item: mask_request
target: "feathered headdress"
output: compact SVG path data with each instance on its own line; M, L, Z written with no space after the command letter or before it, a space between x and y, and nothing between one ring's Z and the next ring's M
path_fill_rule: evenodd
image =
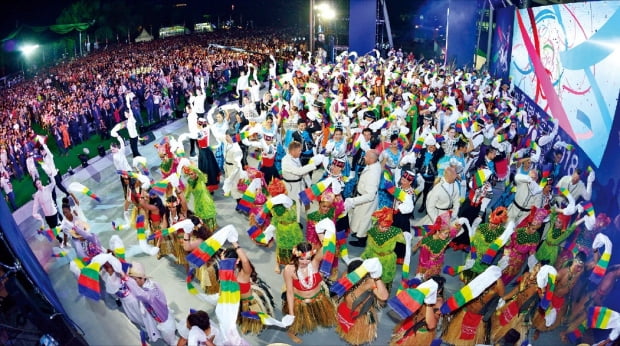
M498 207L492 212L489 218L489 221L494 224L502 224L506 222L508 218L508 214L507 209L506 207Z
M393 219L394 210L390 208L386 207L384 207L380 209L375 211L372 215L373 217L377 219L377 223L381 226L387 227L392 225Z
M285 194L287 193L286 186L285 186L283 181L277 178L273 178L273 179L269 184L267 187L270 196L276 196L281 194Z

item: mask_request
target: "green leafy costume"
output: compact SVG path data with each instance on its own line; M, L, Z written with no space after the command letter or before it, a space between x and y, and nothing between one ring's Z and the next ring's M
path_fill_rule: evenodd
M400 228L392 226L385 232L379 231L379 226L376 224L368 230L367 244L361 256L362 259L367 259L375 257L378 258L382 266L382 273L381 280L387 284L391 284L395 276L397 255L395 252L396 243L405 243L405 239Z
M305 240L301 227L297 221L296 208L295 202L291 207L287 208L282 205L275 205L272 209L272 214L271 223L276 228L275 232L276 244L276 260L279 264L284 265L290 264L292 259L292 249L298 244Z

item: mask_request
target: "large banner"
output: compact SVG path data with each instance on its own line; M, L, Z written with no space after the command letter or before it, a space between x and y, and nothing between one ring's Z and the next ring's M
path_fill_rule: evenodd
M490 73L496 78L502 78L505 82L508 80L511 54L512 50L512 41L513 25L515 9L514 7L508 7L504 8L496 8L494 13L495 21L495 25L493 31L492 43L493 51L490 62Z
M376 20L377 0L350 0L349 42L349 51L355 51L361 56L371 51L375 48L376 28Z
M620 70L617 63L620 59L617 42L620 38L620 2L612 1L600 1L565 4L533 8L517 11L515 16L510 74L515 84L540 106L545 112L558 119L561 127L568 136L582 148L585 154L596 167L600 166L607 146L614 120L620 81Z
M478 12L482 7L484 0L470 1L457 1L451 0L448 2L449 10L447 28L447 61L449 65L453 63L457 67L472 66L476 49L477 28L476 24L480 17Z

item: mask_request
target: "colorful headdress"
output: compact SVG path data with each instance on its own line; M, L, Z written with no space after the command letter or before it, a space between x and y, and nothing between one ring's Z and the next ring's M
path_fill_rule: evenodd
M193 169L189 166L185 165L187 166L183 166L183 173L188 175L192 173L193 171Z
M445 229L449 228L450 224L451 216L451 211L447 211L437 216L435 222L431 227L432 232L437 232L443 229Z
M335 194L333 193L332 189L328 187L321 195L320 198L320 202L325 202L330 203L330 204L334 202L335 198Z
M376 218L377 219L377 223L382 226L388 226L392 225L394 212L393 209L387 207L383 207L372 214L372 216Z
M529 215L521 221L517 228L522 228L534 223L541 224L543 223L547 216L548 216L549 212L547 209L543 208L538 208L534 206L533 206L531 210Z
M502 224L506 222L508 218L508 214L507 209L506 207L498 207L492 212L489 218L490 223L495 224Z
M316 249L312 249L308 251L304 252L300 251L297 247L294 247L292 251L292 254L298 258L303 258L309 256L314 256L316 253Z
M408 170L407 170L402 173L402 177L411 182L413 182L415 179L415 175L412 171Z
M343 168L345 167L345 160L342 158L336 158L332 161L332 165Z
M569 215L564 215L563 213L559 213L556 217L561 223L561 229L566 229L571 219L571 216Z
M287 190L285 185L283 181L277 178L273 178L273 180L268 184L267 189L269 193L272 197L282 194L286 194Z

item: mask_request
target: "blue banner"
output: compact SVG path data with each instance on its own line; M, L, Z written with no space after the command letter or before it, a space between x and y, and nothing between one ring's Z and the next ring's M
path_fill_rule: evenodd
M349 43L349 51L355 51L361 56L371 51L375 48L376 28L376 19L377 0L350 0Z
M489 62L489 72L496 78L502 78L507 84L508 80L512 45L512 36L513 30L512 26L514 21L514 7L508 7L506 8L496 8L494 13L495 21L495 25L493 30L492 45L492 49L493 53Z

